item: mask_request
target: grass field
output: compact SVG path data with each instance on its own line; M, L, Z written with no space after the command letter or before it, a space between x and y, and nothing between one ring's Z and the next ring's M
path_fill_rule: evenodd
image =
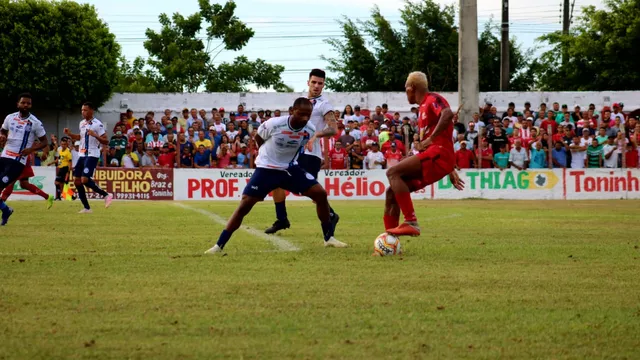
M403 239L404 255L386 258L371 258L373 239L382 231L381 202L333 202L342 218L336 237L352 245L349 249L324 249L312 203L289 201L289 214L294 227L279 236L300 251L281 251L283 242L275 244L245 231L238 231L227 246L227 257L206 257L201 254L214 244L222 227L211 220L216 215L227 218L237 203L185 202L186 208L171 203L115 202L109 210L94 202L94 215L78 215L79 202L58 203L48 212L43 202L11 202L16 211L8 226L0 228L0 359L148 358L371 359L443 358L524 359L640 358L640 229L638 201L568 202L470 201L419 202L415 206L424 231L421 238ZM270 225L275 217L272 203L259 204L244 224L260 231Z

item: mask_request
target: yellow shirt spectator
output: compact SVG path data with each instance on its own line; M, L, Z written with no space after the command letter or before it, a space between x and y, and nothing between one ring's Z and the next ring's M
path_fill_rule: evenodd
M195 149L198 149L200 145L202 145L206 148L205 149L211 150L213 147L213 146L212 142L208 139L203 139L205 140L197 140L195 143Z
M60 149L58 156L58 168L70 167L72 160L72 156L71 152L68 147L67 149Z

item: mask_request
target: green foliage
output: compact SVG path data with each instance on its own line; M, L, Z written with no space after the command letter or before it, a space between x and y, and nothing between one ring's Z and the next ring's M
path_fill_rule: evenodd
M148 93L161 92L162 90L157 87L158 82L159 82L155 73L149 69L145 69L146 62L143 58L138 57L130 64L123 56L120 60L120 68L118 85L114 91L120 93Z
M0 0L0 54L3 54L0 69L0 101L3 107L15 107L15 97L19 92L27 91L31 92L38 107L65 109L73 108L88 100L100 105L109 99L118 80L118 59L120 55L120 48L106 24L99 19L93 6L69 1L55 2L39 0Z
M280 65L271 65L260 59L251 62L244 56L240 56L230 63L226 62L216 66L212 62L222 50L240 51L254 35L253 30L249 28L234 15L236 4L232 1L226 2L224 6L217 4L212 4L207 0L199 0L200 11L188 17L176 13L170 18L165 14L160 15L159 20L162 27L158 32L148 29L146 35L148 39L144 45L150 56L148 64L157 72L157 76L144 76L154 80L156 89L173 92L195 92L204 89L209 92L236 92L247 91L248 84L254 84L260 88L284 88L280 77L285 68ZM219 39L221 43L210 51L204 42ZM208 26L203 29L203 22ZM206 37L201 37L204 30ZM216 55L210 55L217 50Z
M640 57L640 0L605 0L606 10L597 10L592 6L584 7L576 25L567 36L557 32L540 37L541 41L551 46L532 66L538 81L538 86L541 90L552 91L591 91L614 90L637 90L640 83L640 67L637 62ZM563 52L568 60L564 65L562 62Z

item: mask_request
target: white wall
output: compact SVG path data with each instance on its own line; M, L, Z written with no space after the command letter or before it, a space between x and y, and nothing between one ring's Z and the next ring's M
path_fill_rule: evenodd
M119 114L129 108L133 109L138 117L149 111L161 112L168 108L178 114L182 108L202 108L207 109L223 107L228 111L235 111L239 104L243 104L247 110L268 109L276 109L287 110L296 97L306 95L302 93L208 93L186 94L179 93L141 94L116 94L102 107L97 115L111 129L119 119ZM584 107L593 102L599 110L604 106L609 106L614 102L625 102L625 111L631 111L640 108L640 91L607 91L605 92L498 92L480 93L479 100L480 104L490 101L501 111L505 110L510 102L515 102L516 108L522 109L525 101L529 101L536 110L541 102L546 102L549 106L556 101L562 104L568 104L571 110L576 103ZM407 102L405 94L401 92L372 92L370 93L324 93L329 101L337 108L342 109L347 104L373 110L375 106L387 103L390 111L407 114L411 106ZM61 134L64 127L76 128L81 117L79 109L68 113L45 113L36 115L44 121L47 130L51 133ZM443 93L442 95L448 100L453 109L458 107L458 93Z

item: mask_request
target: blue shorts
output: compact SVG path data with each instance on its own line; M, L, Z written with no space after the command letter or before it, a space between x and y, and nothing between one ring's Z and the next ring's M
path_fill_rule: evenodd
M300 154L297 160L299 166L308 173L312 175L316 180L317 178L322 165L322 160L319 158L313 155L304 154Z
M10 185L20 177L25 166L20 161L9 158L2 157L0 160L0 190L4 189Z
M87 156L85 157L80 157L76 165L73 170L74 178L78 178L83 177L92 178L95 170L97 166L99 158Z
M263 168L257 168L250 179L244 190L243 195L258 198L262 200L271 192L276 189L281 188L296 194L301 195L318 183L313 176L298 166L293 166L286 170L282 170Z

